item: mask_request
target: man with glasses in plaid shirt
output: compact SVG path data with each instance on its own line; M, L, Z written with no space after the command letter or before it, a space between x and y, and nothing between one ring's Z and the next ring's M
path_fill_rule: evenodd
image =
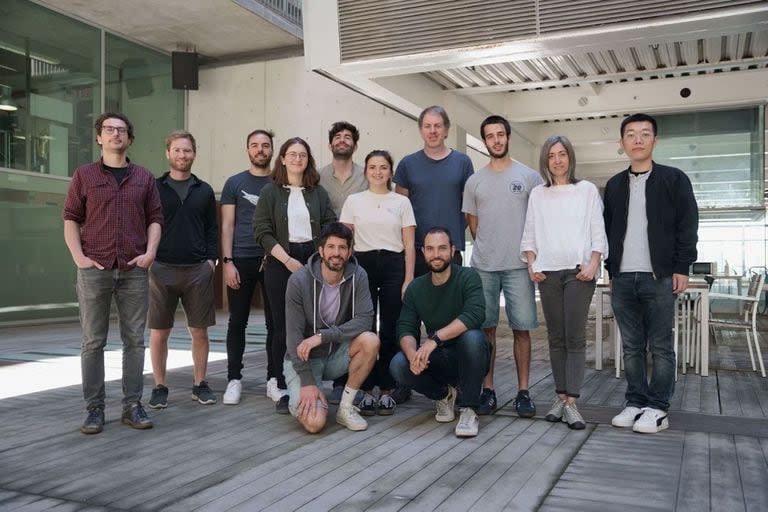
M160 239L163 222L162 208L154 176L146 169L128 160L126 153L134 139L133 124L121 113L104 113L95 122L96 140L102 149L102 157L97 161L75 169L63 210L65 240L77 268L77 289L83 338L81 350L81 364L84 396L89 414L80 429L83 434L96 434L103 430L105 399L104 350L107 338L112 297L116 303L123 346L122 405L122 422L138 429L146 429L154 426L140 403L143 388L144 334L148 302L148 269L153 262Z

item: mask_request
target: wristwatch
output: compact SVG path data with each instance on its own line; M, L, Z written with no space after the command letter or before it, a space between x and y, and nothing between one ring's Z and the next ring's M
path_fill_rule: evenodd
M229 262L233 262L233 258L225 257L223 257L222 260L225 264Z
M434 341L436 345L437 348L441 348L444 344L443 340L440 339L435 330L435 332L428 334L428 339L430 339Z

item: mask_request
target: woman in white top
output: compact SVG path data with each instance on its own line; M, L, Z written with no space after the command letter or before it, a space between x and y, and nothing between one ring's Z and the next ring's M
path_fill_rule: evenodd
M264 269L264 282L272 324L272 340L268 338L266 350L277 376L267 382L267 396L277 401L277 413L288 414L288 398L283 370L283 361L286 349L285 308L285 293L290 275L301 268L315 251L315 242L323 226L336 220L328 194L319 184L319 177L309 145L303 139L296 137L286 141L280 148L272 173L272 182L263 187L257 201L253 221L254 236L265 252Z
M389 363L399 349L396 337L396 323L400 313L404 291L413 279L415 259L415 218L409 199L392 191L393 161L389 153L383 150L375 150L367 155L365 161L365 175L369 184L368 190L348 196L342 208L340 221L354 229L355 241L355 256L368 275L370 290L375 311L378 304L380 348L378 361L362 387L365 394L359 406L362 415L391 415L394 411L395 403L390 394L396 385L389 371ZM377 400L372 393L375 386L379 387L380 395ZM373 331L377 331L374 319Z
M557 135L546 139L540 157L540 171L546 183L531 190L521 248L521 256L528 264L530 278L538 285L547 326L551 361L556 397L545 419L553 422L566 421L571 429L585 429L585 424L576 406L584 376L587 316L601 262L607 256L608 248L602 212L603 206L598 190L592 183L575 179L576 160L572 144L566 137Z

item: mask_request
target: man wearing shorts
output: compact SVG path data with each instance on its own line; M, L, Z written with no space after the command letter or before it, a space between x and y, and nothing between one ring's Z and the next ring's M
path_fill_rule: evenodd
M217 400L205 380L209 350L208 327L215 324L215 311L213 281L215 264L217 258L218 234L215 197L212 188L190 172L197 152L195 138L187 131L174 131L166 139L166 154L171 170L156 180L166 225L163 231L156 259L149 272L150 301L148 323L150 330L150 349L155 385L148 405L152 408L167 408L166 366L168 351L168 341L179 299L183 305L192 342L193 373L194 377L191 398L202 404L213 404Z
M515 410L522 418L535 416L535 405L528 391L531 354L530 330L538 326L537 321L534 284L529 279L526 263L519 259L520 246L525 220L529 195L532 189L543 182L541 176L533 170L514 160L508 155L508 144L512 126L501 116L490 116L481 123L481 134L490 156L490 163L469 178L464 189L462 210L467 216L468 225L475 240L470 264L478 271L482 281L486 307L484 329L492 345L491 365L484 382L478 414L491 414L497 407L494 384L496 333L499 317L499 293L504 293L506 315L514 337L514 352L518 381L518 393L514 401Z
M353 403L356 394L373 367L378 355L379 340L376 334L369 331L374 315L367 276L364 270L350 259L352 255L353 234L350 228L339 222L334 222L323 228L318 242L319 252L312 255L306 265L289 277L286 294L286 337L287 349L284 365L284 372L289 395L289 410L308 433L318 433L326 423L328 403L322 390L322 380L332 380L348 372L348 380L341 397L335 421L353 431L365 430L368 425Z

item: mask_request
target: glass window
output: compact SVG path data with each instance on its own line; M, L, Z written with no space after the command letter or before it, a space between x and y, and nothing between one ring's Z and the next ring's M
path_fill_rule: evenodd
M147 167L157 175L161 174L168 168L165 154L164 139L171 131L184 128L183 115L183 92L171 89L171 64L168 56L107 33L106 40L106 107L108 111L117 111L126 114L136 128L135 139L129 151L130 158L138 164Z

